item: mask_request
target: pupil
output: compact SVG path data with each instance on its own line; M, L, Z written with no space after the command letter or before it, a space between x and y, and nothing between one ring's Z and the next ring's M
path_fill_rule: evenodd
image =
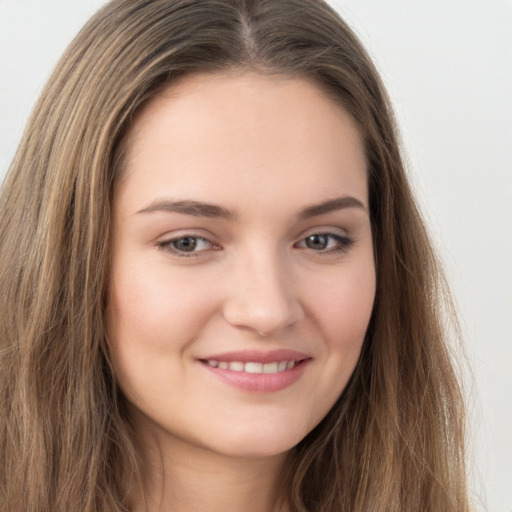
M325 249L327 246L328 242L328 238L326 235L318 234L317 234L309 236L306 240L306 244L309 248L316 249Z
M184 238L177 240L173 243L174 247L178 250L187 252L191 252L195 249L196 245L197 242L195 238L189 237L184 237Z

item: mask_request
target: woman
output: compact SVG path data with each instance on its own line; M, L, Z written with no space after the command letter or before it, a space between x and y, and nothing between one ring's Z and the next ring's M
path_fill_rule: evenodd
M468 510L464 468L462 400L444 339L446 292L431 246L404 174L391 108L374 67L352 32L326 4L310 1L170 1L114 0L93 17L66 52L38 103L4 185L0 201L1 335L1 447L5 462L0 471L0 509L12 511L152 511L210 510L299 511Z

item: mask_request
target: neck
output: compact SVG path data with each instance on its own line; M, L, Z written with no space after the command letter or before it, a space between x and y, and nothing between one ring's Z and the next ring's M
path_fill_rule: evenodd
M158 442L144 443L142 471L144 494L141 500L135 497L133 511L140 512L238 512L286 512L288 508L285 498L284 471L286 453L270 457L252 457L248 458L227 456L187 444L175 439L163 443L161 438Z

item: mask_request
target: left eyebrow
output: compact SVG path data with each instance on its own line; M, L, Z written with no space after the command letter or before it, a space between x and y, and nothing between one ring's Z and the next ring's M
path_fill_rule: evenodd
M220 218L232 220L236 217L235 213L217 205L190 200L183 200L173 201L164 199L156 201L136 213L163 212L178 213L186 215L215 218Z
M300 212L298 216L300 220L306 220L318 216L327 214L339 210L350 208L357 208L367 212L367 209L361 201L352 196L345 196L343 197L335 198L324 202L306 207Z

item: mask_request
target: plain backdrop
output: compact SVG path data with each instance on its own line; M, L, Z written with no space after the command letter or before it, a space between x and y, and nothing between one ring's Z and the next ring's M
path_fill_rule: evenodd
M354 29L375 59L396 109L414 186L445 264L462 317L465 340L473 372L474 390L468 385L471 408L472 486L478 509L493 512L512 512L512 118L512 2L508 0L435 0L416 2L409 0L332 0L331 2ZM105 1L99 0L0 0L0 180L5 174L32 106L61 53L85 21Z

